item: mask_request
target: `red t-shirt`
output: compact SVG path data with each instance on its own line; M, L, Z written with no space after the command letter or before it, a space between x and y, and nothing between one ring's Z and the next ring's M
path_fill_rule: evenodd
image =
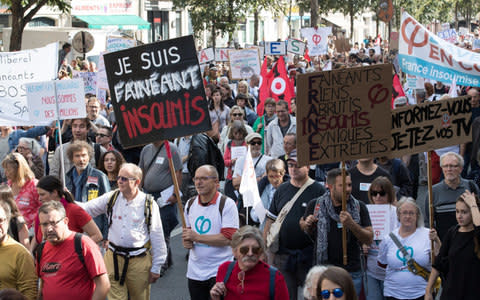
M41 202L39 200L39 196L36 187L38 180L34 178L25 183L19 192L15 199L17 206L25 220L28 228L32 226L39 207L41 206ZM11 188L11 182L9 179L8 184Z
M70 230L75 232L82 233L84 232L82 228L89 222L92 220L92 217L81 207L74 203L69 203L65 201L61 201L66 211L66 215L68 218L68 226ZM42 243L43 236L38 220L38 216L37 214L35 225L35 237L38 244Z
M87 236L82 236L82 245L86 269L79 258L74 247L74 232L58 245L53 245L47 241L42 252L41 262L36 266L38 276L42 279L43 283L42 295L44 300L57 300L61 299L78 300L91 300L95 287L93 279L98 276L107 273L103 258L97 245Z
M238 263L236 263L226 284L227 292L224 298L226 300L240 299L257 300L270 300L270 275L269 266L260 260L255 267L249 271L245 272L243 293L241 293L241 282L238 278L238 274L240 270ZM277 270L275 278L275 300L288 300L289 298L288 290L283 275ZM224 262L218 269L216 280L218 282L223 282L230 262Z

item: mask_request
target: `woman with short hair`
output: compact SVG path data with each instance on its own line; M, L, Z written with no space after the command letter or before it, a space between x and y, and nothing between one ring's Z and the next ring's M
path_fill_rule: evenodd
M330 266L321 274L318 281L316 295L318 300L323 299L355 300L358 300L357 296L356 291L354 287L353 281L350 275L345 269L338 267L334 266Z

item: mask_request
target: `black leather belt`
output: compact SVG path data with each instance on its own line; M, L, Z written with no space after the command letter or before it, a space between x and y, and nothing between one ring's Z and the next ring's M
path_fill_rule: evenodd
M142 257L146 256L146 251L141 253L137 255L130 255L130 252L137 251L143 249L145 249L145 247L128 248L117 246L111 242L109 242L109 244L114 250L110 249L108 250L112 250L113 254L114 270L114 279L121 282L119 282L121 286L124 284L130 258ZM121 277L119 276L118 263L118 255L122 256L124 259L124 264L122 272Z

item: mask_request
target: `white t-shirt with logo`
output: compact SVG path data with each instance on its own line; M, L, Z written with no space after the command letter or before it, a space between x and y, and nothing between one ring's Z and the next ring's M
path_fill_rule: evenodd
M234 201L229 198L226 199L221 218L219 208L221 194L219 193L215 203L207 206L203 206L199 204L198 195L193 201L188 214L186 213L188 202L185 206L185 216L186 226L189 227L198 234L207 234L209 235L220 234L222 228L239 228L238 211ZM230 246L217 247L194 242L194 247L190 250L187 271L187 278L200 281L204 281L216 276L218 268L223 262L233 260L232 250Z
M388 235L380 245L378 260L381 264L387 264L385 281L384 282L384 296L389 297L393 297L399 299L414 299L424 295L427 281L420 276L414 274L408 270L406 260L401 252ZM429 229L420 226L412 235L402 239L398 233L400 229L395 229L393 232L405 247L407 251L419 265L431 270L430 253L431 253L429 235Z

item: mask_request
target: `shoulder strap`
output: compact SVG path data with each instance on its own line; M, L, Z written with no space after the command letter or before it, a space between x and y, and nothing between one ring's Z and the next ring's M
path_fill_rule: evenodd
M167 141L165 141L159 148L154 155L152 159L148 165L143 171L143 178L145 178L147 173L153 164L155 162L156 158L163 147L165 142L169 142Z
M108 226L109 228L112 224L113 212L113 208L115 204L117 199L120 192L119 189L116 189L110 198L107 204L107 212L108 222Z
M151 221L152 217L152 210L153 196L149 194L146 194L145 204L144 211L145 222L147 226L148 233L150 234Z
M254 166L254 170L255 169L261 160L263 156L263 154L261 154Z
M189 211L196 197L195 195L194 197L191 197L188 201L187 199L186 212L188 216L189 212Z
M302 186L292 198L291 200L284 205L279 214L275 222L282 223L286 217L286 216L293 206L296 201L301 195L309 186L315 182L312 178L308 178L307 182Z
M226 284L228 281L230 277L234 267L235 263L235 261L231 261L233 262L230 262L226 273L224 278L223 282L226 286Z
M76 252L79 259L82 263L85 268L87 268L84 257L83 253L82 238L83 234L79 233L75 233L74 240L75 252Z
M270 275L269 286L270 294L269 292L270 298L270 300L274 300L275 298L275 279L277 270L275 267L271 266L269 266Z
M219 211L221 219L222 219L223 215L223 211L227 197L224 195L222 195L220 199L219 207Z
M39 265L41 261L42 253L46 242L44 241L42 241L38 246L35 251L36 251L36 257L37 265Z

